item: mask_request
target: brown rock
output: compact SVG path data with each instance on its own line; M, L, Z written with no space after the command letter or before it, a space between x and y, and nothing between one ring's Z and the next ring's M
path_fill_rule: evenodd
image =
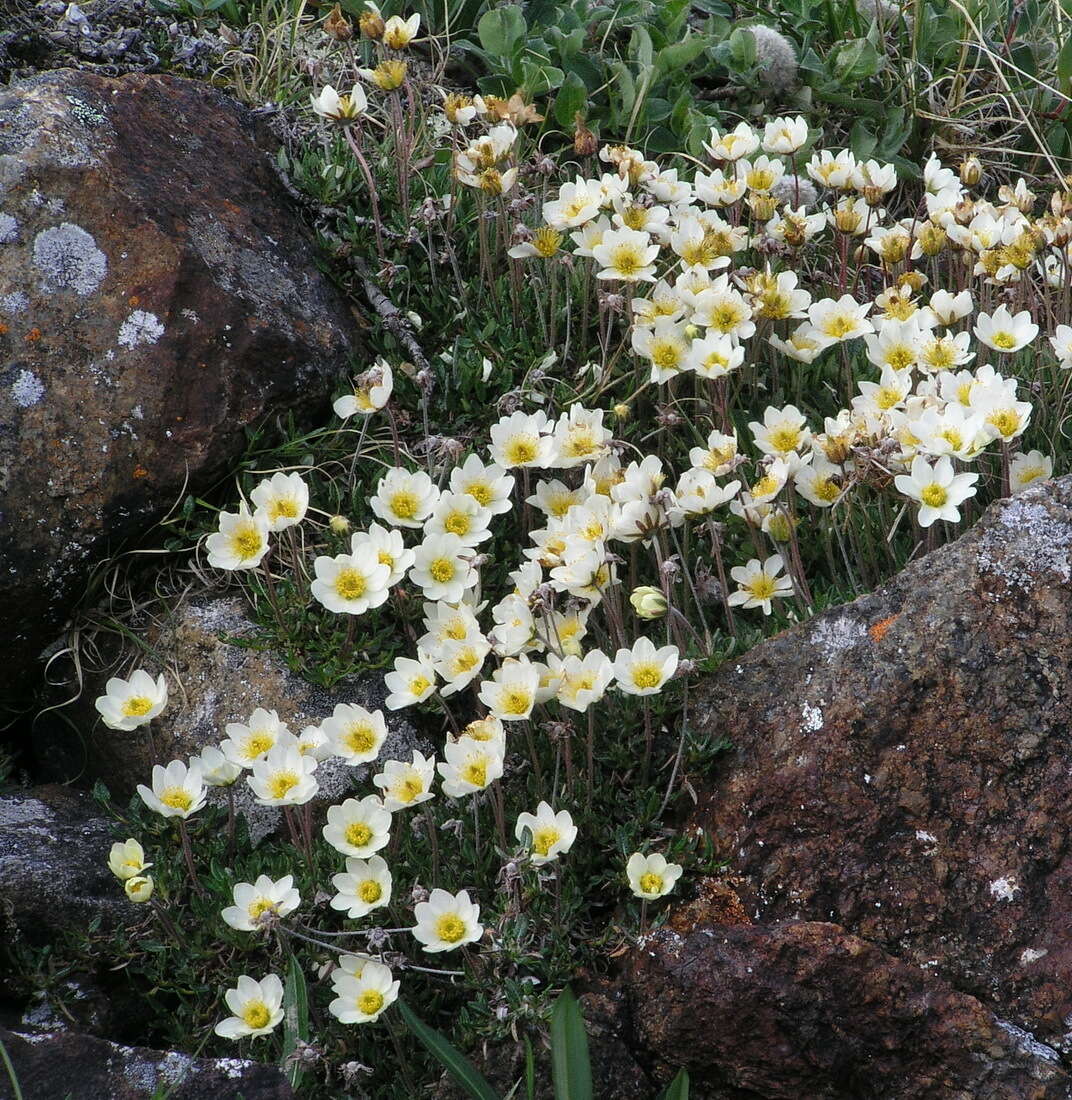
M693 823L707 830L735 876L745 909L756 921L829 920L933 974L1060 1050L1072 1049L1072 855L1072 648L1072 479L1065 478L998 503L961 539L913 564L878 592L820 616L726 664L699 690L695 723L730 740L733 750L708 785Z
M0 90L0 413L0 608L0 654L9 695L40 667L37 656L59 631L94 566L127 540L138 537L180 497L226 472L244 446L243 429L282 409L305 415L325 402L351 351L352 322L343 301L316 269L314 251L253 133L250 113L208 86L172 77L135 74L117 80L63 69Z
M290 1100L295 1094L277 1067L238 1058L194 1058L185 1054L125 1046L82 1035L64 1032L44 1035L21 1034L0 1028L0 1035L25 1100L147 1100L164 1095L171 1100ZM13 1097L7 1073L0 1075L0 1100Z
M668 1080L680 1065L688 1065L696 1096L712 1100L804 1098L808 1100L977 1100L1055 1100L1069 1096L1072 1082L1061 1066L1059 1053L998 1020L974 998L954 991L946 982L829 923L787 922L779 924L698 927L684 936L666 928L648 937L633 955L626 978L634 1024L640 1043L656 1052Z

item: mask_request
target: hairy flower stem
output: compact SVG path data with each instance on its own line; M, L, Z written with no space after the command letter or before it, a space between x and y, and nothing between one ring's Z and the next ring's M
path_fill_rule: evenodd
M688 723L687 719L688 705L688 683L687 678L683 678L683 699L679 740L669 779L665 793L656 816L656 820L661 820L672 796L682 762L687 738Z
M644 734L644 752L641 777L641 785L646 786L648 782L653 749L654 735L650 704L646 695L642 700L642 707Z
M587 786L587 796L586 800L587 808L591 810L595 781L595 754L594 750L595 742L594 712L593 706L589 705L587 713L586 754Z
M720 595L729 630L733 637L737 638L737 631L732 609L729 600L728 584L722 552L721 537L713 519L708 515L707 522L710 535L712 551L719 581Z
M180 944L184 942L184 938L177 927L168 915L165 906L155 898L151 900L151 908L169 936L176 944Z
M429 840L432 864L431 869L431 879L433 888L438 885L440 874L440 864L437 828L433 813L428 801L424 801L424 814Z
M192 848L185 819L178 817L178 824L182 849L192 888L199 897L208 897L207 893L200 883L193 857Z
M357 162L368 189L373 218L378 257L382 265L386 260L382 232L382 223L379 206L378 193L373 175L366 159L360 147L360 132L358 128L356 139L351 128L347 127L342 130L346 140Z
M225 863L230 864L234 854L234 848L236 817L234 786L232 782L227 786L228 816L226 830Z
M493 809L497 836L500 847L504 853L509 849L506 835L504 799L501 782L495 782L491 788Z
M538 787L542 790L543 784L542 768L534 739L531 723L528 721L521 722L526 741L526 745Z

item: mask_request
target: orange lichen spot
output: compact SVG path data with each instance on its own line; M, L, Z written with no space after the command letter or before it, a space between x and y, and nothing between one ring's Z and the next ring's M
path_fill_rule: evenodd
M139 306L142 299L137 295L131 295L128 299L128 305L133 308Z
M900 615L895 614L873 624L868 628L868 632L873 642L877 643L881 642L886 635L890 628Z
M36 342L41 339L42 333L40 329L34 326L26 335L24 339L28 342Z
M149 476L149 472L145 467L139 464L134 467L132 476L136 479L142 479Z
M5 335L9 331L9 327L5 323L0 323L0 336Z

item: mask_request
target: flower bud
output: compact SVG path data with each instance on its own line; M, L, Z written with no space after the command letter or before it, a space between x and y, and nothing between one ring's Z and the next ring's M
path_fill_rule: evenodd
M337 535L346 535L350 530L351 524L347 517L340 515L332 515L329 520L329 526L332 532Z
M622 421L629 419L631 412L630 406L625 403L616 403L612 409L612 413L617 420Z
M630 602L638 617L651 620L659 618L666 614L667 604L664 594L657 588L650 586L638 586L630 596Z
M575 117L575 129L573 138L574 152L579 156L591 156L597 151L598 143L596 136L587 126L580 112L576 112Z
M962 184L968 187L975 187L980 181L983 174L983 170L982 165L978 158L973 155L966 158L961 164L959 168L959 177Z
M128 899L135 903L143 903L149 901L152 895L154 886L152 877L147 875L138 875L125 880L124 887Z

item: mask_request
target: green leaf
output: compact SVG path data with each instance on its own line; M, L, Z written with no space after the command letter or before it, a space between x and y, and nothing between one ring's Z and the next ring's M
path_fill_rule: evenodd
M557 67L524 59L522 63L522 88L533 97L545 94L561 85L564 77L563 71Z
M674 1079L661 1095L660 1100L689 1100L690 1086L690 1078L686 1069L682 1068Z
M1058 56L1056 67L1059 89L1063 86L1063 90L1067 93L1072 82L1072 37L1071 35L1062 48Z
M881 58L873 44L865 38L858 38L837 44L827 57L828 70L832 79L839 85L854 85L876 74L881 66Z
M297 1091L305 1072L297 1060L288 1061L297 1049L299 1042L307 1042L309 1037L309 1014L307 986L304 974L295 956L291 954L288 965L283 1002L284 1017L283 1022L284 1026L281 1063L284 1073L293 1088Z
M637 65L641 75L652 66L653 56L653 46L651 38L646 28L638 24L633 30L629 45L629 56Z
M592 1100L592 1083L588 1047L583 1018L579 1004L567 986L558 997L552 1014L550 1034L551 1040L552 1075L556 1100Z
M667 46L657 53L654 64L658 75L687 67L713 42L710 37L701 33L693 33L688 35L681 41Z
M535 1057L531 1041L526 1035L524 1042L525 1042L525 1080L526 1096L527 1100L535 1100L536 1093L535 1074Z
M583 113L587 102L587 90L584 83L576 73L571 72L566 77L555 98L554 105L554 116L559 125L567 129L573 126L575 116L577 112Z
M498 1096L476 1067L439 1032L422 1022L405 1003L400 1000L396 1003L407 1026L427 1051L435 1057L457 1083L463 1087L474 1100L499 1100Z
M483 49L493 56L499 58L512 58L524 39L527 31L527 25L520 8L514 4L492 9L480 18L477 25L478 36Z

